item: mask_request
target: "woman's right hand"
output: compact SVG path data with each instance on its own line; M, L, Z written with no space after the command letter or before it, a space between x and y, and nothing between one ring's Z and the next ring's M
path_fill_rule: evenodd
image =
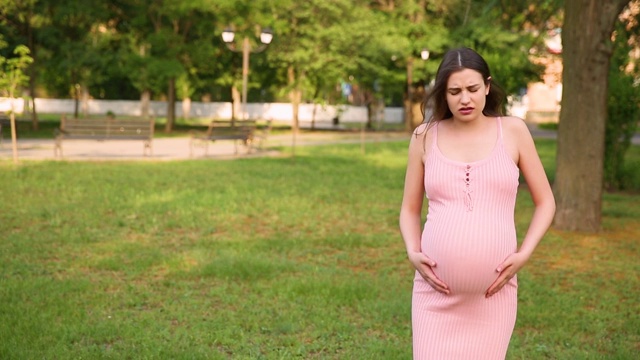
M435 290L441 293L446 294L450 294L450 290L448 286L441 280L437 276L433 270L437 265L435 261L431 259L421 252L411 252L407 255L410 261L418 272L429 285Z

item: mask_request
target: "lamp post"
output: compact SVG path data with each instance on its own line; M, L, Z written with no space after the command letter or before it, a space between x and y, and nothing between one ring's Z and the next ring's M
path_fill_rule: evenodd
M237 49L234 41L235 37L234 31L230 28L227 28L223 31L222 36L223 40L229 49L235 52L242 52L243 57L242 78L242 96L241 100L243 113L242 118L244 120L247 113L247 95L249 63L249 54L263 51L271 42L273 38L273 32L268 28L261 30L260 39L261 44L256 48L252 49L249 38L245 36L242 41L242 45L241 49Z

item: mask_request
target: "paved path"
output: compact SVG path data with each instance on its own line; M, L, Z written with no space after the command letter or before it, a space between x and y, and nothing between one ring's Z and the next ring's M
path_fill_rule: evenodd
M276 146L291 146L293 139L291 134L275 134L270 136L265 145L266 150L260 150L247 154L243 147L239 144L239 153L235 155L235 149L233 141L220 141L209 143L208 155L204 156L204 148L195 148L194 157L190 157L189 138L185 137L173 138L154 138L153 143L153 156L143 156L143 146L142 141L105 141L79 140L67 141L63 143L64 156L63 161L165 161L192 159L231 159L243 157L270 156L280 156L284 153L269 148ZM303 132L296 138L296 146L302 146L341 143L360 143L363 138L361 132ZM54 157L54 139L18 139L18 155L20 160L60 160ZM394 141L408 139L408 134L401 132L369 132L364 135L364 142ZM13 156L11 140L5 138L0 147L0 161L11 160ZM542 130L533 125L529 127L534 138L556 138L556 131ZM640 135L636 135L633 140L634 144L640 145Z
M238 144L238 155L235 151L234 141L218 141L209 143L207 156L203 147L195 147L194 156L190 157L190 142L188 137L166 138L154 138L152 143L153 151L152 156L143 156L143 141L130 140L97 141L93 140L72 140L63 142L63 161L121 161L125 160L146 161L164 161L194 159L228 159L244 157L269 156L278 156L283 155L280 151L269 149L276 146L292 146L293 138L291 134L270 136L264 146L265 150L255 150L248 154L242 145ZM18 156L20 160L61 160L54 156L54 139L18 139ZM337 143L360 143L363 135L359 132L307 132L299 135L296 139L296 146L304 146ZM381 132L377 133L365 133L364 142L389 141L395 141L409 138L406 133L398 132ZM0 161L11 160L13 156L11 140L5 138L0 149Z

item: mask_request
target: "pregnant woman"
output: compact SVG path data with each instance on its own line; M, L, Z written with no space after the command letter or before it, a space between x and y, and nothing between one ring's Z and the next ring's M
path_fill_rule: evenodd
M423 109L430 114L424 123L416 128L411 138L400 219L400 228L410 262L416 268L412 301L413 359L504 359L514 327L517 309L517 273L526 263L550 225L555 211L555 200L527 126L520 118L501 116L501 107L504 95L492 81L488 65L479 54L467 47L446 52L437 72L435 86L423 104ZM520 172L528 185L535 207L529 227L518 250L514 218L514 212ZM422 229L421 210L425 196L429 200L426 221Z

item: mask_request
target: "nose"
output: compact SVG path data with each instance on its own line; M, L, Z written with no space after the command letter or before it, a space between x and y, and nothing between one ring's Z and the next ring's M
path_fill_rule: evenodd
M470 101L470 97L468 93L465 91L464 90L461 94L461 103L465 104L469 102Z

